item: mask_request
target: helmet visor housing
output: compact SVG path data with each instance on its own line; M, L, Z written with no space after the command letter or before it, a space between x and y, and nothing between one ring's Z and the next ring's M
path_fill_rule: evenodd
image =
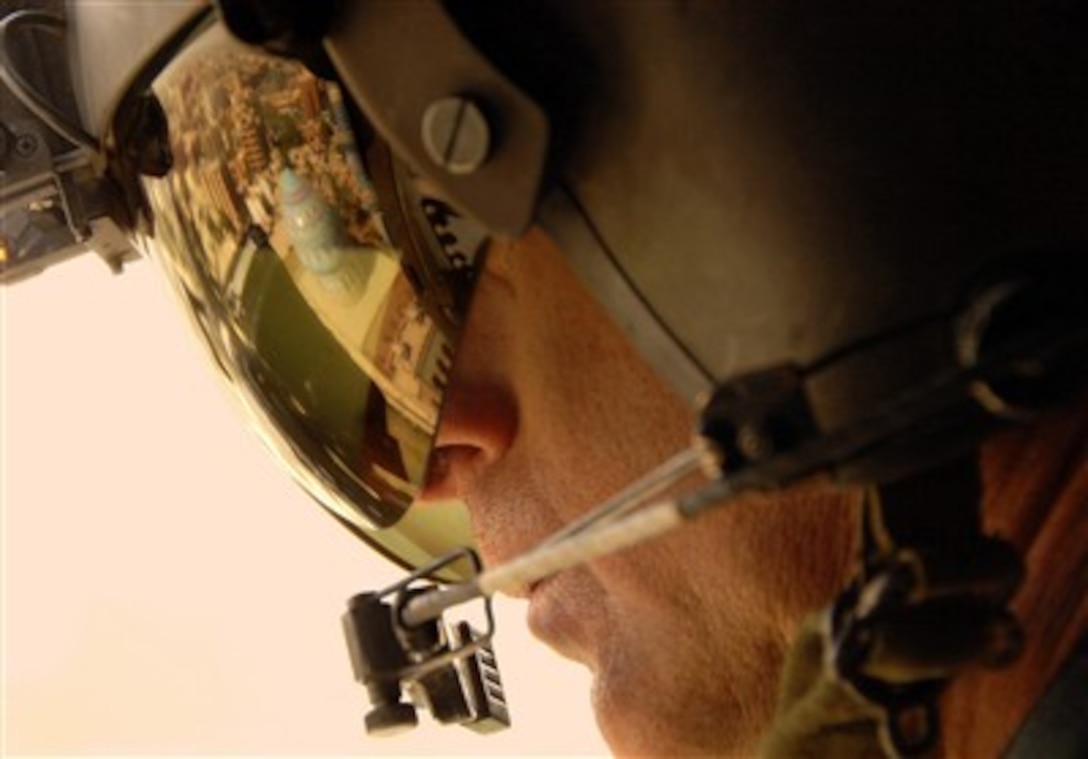
M168 64L141 76L151 87L139 105L160 144L154 151L158 170L141 172L137 182L145 215L136 232L141 247L160 264L225 379L263 439L311 495L370 544L407 567L419 567L450 548L472 542L465 509L457 502L419 503L447 380L472 287L486 241L479 227L454 213L425 180L400 163L350 109L336 84L318 78L301 65L243 46L209 20ZM127 118L122 104L114 123Z

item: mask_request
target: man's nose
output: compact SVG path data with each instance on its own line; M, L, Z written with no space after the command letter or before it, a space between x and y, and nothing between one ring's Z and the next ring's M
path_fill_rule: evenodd
M422 497L427 500L468 496L482 473L502 459L513 443L517 433L518 415L512 394L494 385L479 385L466 382L458 382L456 376L449 389L442 413Z

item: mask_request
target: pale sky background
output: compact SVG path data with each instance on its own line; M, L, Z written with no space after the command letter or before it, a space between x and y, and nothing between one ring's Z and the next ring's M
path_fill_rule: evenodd
M527 634L523 606L501 602L496 647L515 721L513 730L483 739L462 728L425 726L410 735L378 741L364 735L365 692L353 679L338 619L349 596L386 585L402 576L345 532L293 484L243 425L151 262L134 263L118 278L95 256L86 256L11 287L0 288L0 405L2 506L3 754L293 754L600 755L606 753L588 710L588 678L578 667L561 661Z

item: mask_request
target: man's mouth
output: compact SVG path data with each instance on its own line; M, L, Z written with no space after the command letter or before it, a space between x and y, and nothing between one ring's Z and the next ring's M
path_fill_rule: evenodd
M532 583L528 589L527 624L533 635L565 658L587 664L587 652L584 626L575 611L576 604L572 602L565 590L569 584L562 572Z
M527 615L528 626L534 635L546 643L551 644L553 638L557 637L556 633L562 631L556 629L554 619L556 615L555 607L556 603L549 592L554 590L553 580L555 576L551 576L534 582L527 589L527 599L529 603Z

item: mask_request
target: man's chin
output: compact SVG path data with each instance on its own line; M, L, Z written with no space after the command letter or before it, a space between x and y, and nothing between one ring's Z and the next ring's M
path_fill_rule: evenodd
M681 729L679 725L668 725L668 717L651 706L656 700L654 693L642 694L646 699L640 704L635 702L640 698L633 694L617 692L617 684L610 681L609 677L596 673L593 680L592 693L593 712L599 732L615 757L649 757L686 756L702 753L690 745L677 741L676 733Z
M683 651L663 651L660 657L644 652L642 657L633 656L630 648L621 644L618 651L605 646L593 675L591 700L598 729L616 757L673 757L678 756L753 757L767 716L750 709L735 694L723 692L722 678L728 678L729 668L725 666L718 672L685 670L680 661Z

